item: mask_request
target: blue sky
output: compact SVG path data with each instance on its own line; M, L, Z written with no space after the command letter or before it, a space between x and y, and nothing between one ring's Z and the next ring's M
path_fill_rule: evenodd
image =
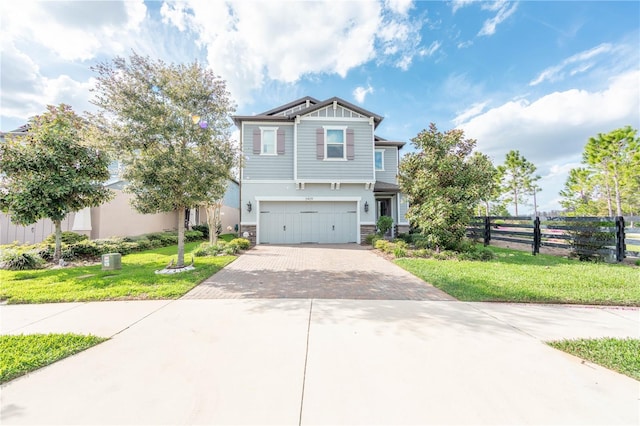
M377 132L380 137L408 142L433 121L442 131L457 127L478 141L477 147L500 165L508 151L515 148L537 165L543 191L538 198L541 211L558 208L558 194L571 167L578 167L587 138L628 124L640 129L640 2L439 1L386 0L380 1L156 1L121 1L25 1L0 3L1 90L0 97L0 130L9 131L24 123L29 117L42 112L47 104L68 103L78 112L94 109L89 101L95 76L89 68L98 62L129 54L131 50L170 62L189 62L197 59L226 79L240 115L259 113L306 95L322 99L337 96L385 117Z

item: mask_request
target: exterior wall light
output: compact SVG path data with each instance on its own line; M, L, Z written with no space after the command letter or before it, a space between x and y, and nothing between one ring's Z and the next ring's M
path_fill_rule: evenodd
M365 201L364 207L364 211L367 212L369 211L369 206L368 202Z
M251 212L252 210L252 205L250 201L249 201L246 206L247 210L247 212Z

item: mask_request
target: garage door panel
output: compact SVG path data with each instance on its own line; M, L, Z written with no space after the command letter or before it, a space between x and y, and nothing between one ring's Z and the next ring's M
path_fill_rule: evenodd
M323 202L262 202L260 210L259 230L261 243L282 244L309 243L342 243L357 242L357 218L355 202Z

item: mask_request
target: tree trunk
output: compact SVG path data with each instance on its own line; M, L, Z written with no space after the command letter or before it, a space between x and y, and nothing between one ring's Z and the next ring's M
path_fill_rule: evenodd
M617 216L622 216L622 209L619 182L617 170L614 165L613 181L614 179L614 188L616 200L616 204Z
M533 194L534 210L534 217L536 217L538 216L537 205L536 193L536 189L534 186L533 190Z
M207 223L209 227L209 240L211 245L217 244L218 238L218 226L220 222L220 216L223 200L217 200L212 203L206 206L207 219Z
M514 188L514 197L515 213L516 218L518 215L518 193L517 188Z
M605 181L605 185L607 197L607 201L608 213L609 217L611 217L613 216L613 212L611 198L611 189L608 181L609 180Z
M62 255L61 254L61 232L62 234L61 225L61 221L59 220L54 220L53 222L55 226L55 248L53 257L53 261L57 264L60 260Z
M184 267L184 243L185 221L185 207L178 207L178 249L177 262L176 267Z

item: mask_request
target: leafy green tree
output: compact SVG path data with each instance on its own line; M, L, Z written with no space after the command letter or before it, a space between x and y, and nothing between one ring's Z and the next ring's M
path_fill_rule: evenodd
M597 215L597 207L594 200L595 196L595 183L592 172L585 168L576 168L570 170L569 175L563 189L559 193L563 198L560 202L561 206L577 216L582 216Z
M11 215L11 219L14 223L25 225L31 224L43 218L49 218L55 225L55 243L54 262L61 258L61 221L70 213L89 207L97 206L111 199L112 193L101 184L109 178L109 157L92 145L92 136L95 132L88 122L75 114L70 106L63 104L58 106L48 106L46 112L29 120L27 133L23 136L9 137L5 143L0 145L0 209Z
M518 216L518 205L522 205L526 202L527 196L532 190L535 181L539 180L541 176L533 175L536 170L536 166L530 162L516 150L512 150L507 153L505 163L497 167L500 178L502 184L501 191L505 196L506 201L514 204L515 210L515 216Z
M407 217L413 226L417 227L431 245L437 249L456 249L465 235L467 226L473 216L474 208L481 200L488 198L493 176L493 165L487 156L477 152L472 154L476 141L472 139L464 139L464 131L455 129L443 133L438 131L433 122L428 130L424 130L411 140L417 151L404 156L399 167L399 180L402 191L406 194L409 202Z
M612 131L606 134L599 133L596 137L590 138L583 153L583 162L593 170L601 175L603 186L605 190L609 216L613 216L613 200L615 203L616 215L620 216L624 213L622 208L625 188L635 188L640 168L640 140L637 136L637 130L627 126Z
M211 194L211 188L218 188L229 178L236 159L236 153L231 142L231 115L235 109L224 81L197 63L175 65L134 54L127 60L119 57L110 62L101 63L92 69L98 73L95 104L101 108L100 121L110 134L107 140L124 164L123 178L129 182L125 190L135 195L131 203L140 213L152 213L178 211L178 246L177 267L184 267L184 217L186 208L205 204L221 197L221 194Z

